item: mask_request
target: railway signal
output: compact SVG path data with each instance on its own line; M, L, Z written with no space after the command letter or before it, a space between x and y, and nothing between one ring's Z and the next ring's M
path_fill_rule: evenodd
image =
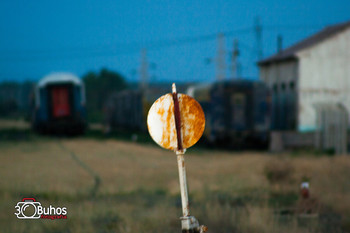
M198 222L194 216L190 216L189 207L186 173L184 156L186 149L194 145L199 140L203 133L205 125L205 118L204 113L199 103L191 97L185 94L177 93L175 83L172 86L172 93L165 94L155 101L149 111L147 119L148 130L152 138L157 144L166 149L173 150L177 156L179 176L183 215L181 218L182 233L198 233L207 231L207 227L203 226L199 226Z

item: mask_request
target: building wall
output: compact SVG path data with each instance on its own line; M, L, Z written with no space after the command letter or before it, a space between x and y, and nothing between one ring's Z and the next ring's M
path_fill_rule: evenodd
M316 130L316 113L314 105L321 102L334 103L341 103L346 107L349 112L350 108L350 29L347 30L332 37L312 47L300 51L297 55L299 59L299 85L299 101L298 130L303 132Z
M271 125L274 130L293 130L296 128L297 120L297 97L298 75L298 62L294 60L290 61L287 61L271 64L267 66L260 66L260 78L268 85L272 92L272 123Z

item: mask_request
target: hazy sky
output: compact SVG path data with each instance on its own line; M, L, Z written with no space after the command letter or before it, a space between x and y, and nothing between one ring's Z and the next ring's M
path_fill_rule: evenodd
M149 47L148 60L154 64L150 70L151 80L181 81L179 80L212 81L215 76L215 65L204 61L216 57L216 45L215 34L219 32L231 32L226 38L227 61L229 64L233 41L236 37L239 41L240 53L239 61L242 65L242 77L257 78L258 74L254 63L257 59L255 35L253 28L255 16L260 16L263 29L263 47L264 57L276 52L276 38L278 34L283 34L283 45L287 46L329 25L350 20L350 0L344 0L295 0L291 1L269 0L224 1L220 0L183 1L179 0L167 1L163 0L155 1L136 0L120 1L97 0L71 1L48 1L40 0L32 1L0 0L0 80L22 80L29 79L36 80L53 71L69 71L81 76L88 71L92 70L96 71L104 67L120 72L130 80L139 79L140 51L141 47ZM227 78L231 75L227 71Z

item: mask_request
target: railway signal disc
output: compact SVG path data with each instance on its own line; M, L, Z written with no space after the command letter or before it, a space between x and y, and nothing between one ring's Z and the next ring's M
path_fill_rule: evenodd
M154 102L149 111L147 121L148 130L152 138L157 144L166 149L173 150L178 150L177 129L176 131L175 115L174 94L176 94L178 103L180 120L181 131L182 149L188 148L194 145L199 140L203 133L205 126L205 118L204 113L199 103L193 98L187 95L178 93L176 91L172 94L169 93L162 96Z

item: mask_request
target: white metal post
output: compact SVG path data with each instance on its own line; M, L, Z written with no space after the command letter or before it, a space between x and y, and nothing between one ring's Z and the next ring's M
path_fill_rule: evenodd
M182 204L183 216L186 217L190 215L189 212L189 207L188 194L187 187L186 172L185 167L184 154L180 152L177 152L177 156L178 166L179 176L180 188Z

